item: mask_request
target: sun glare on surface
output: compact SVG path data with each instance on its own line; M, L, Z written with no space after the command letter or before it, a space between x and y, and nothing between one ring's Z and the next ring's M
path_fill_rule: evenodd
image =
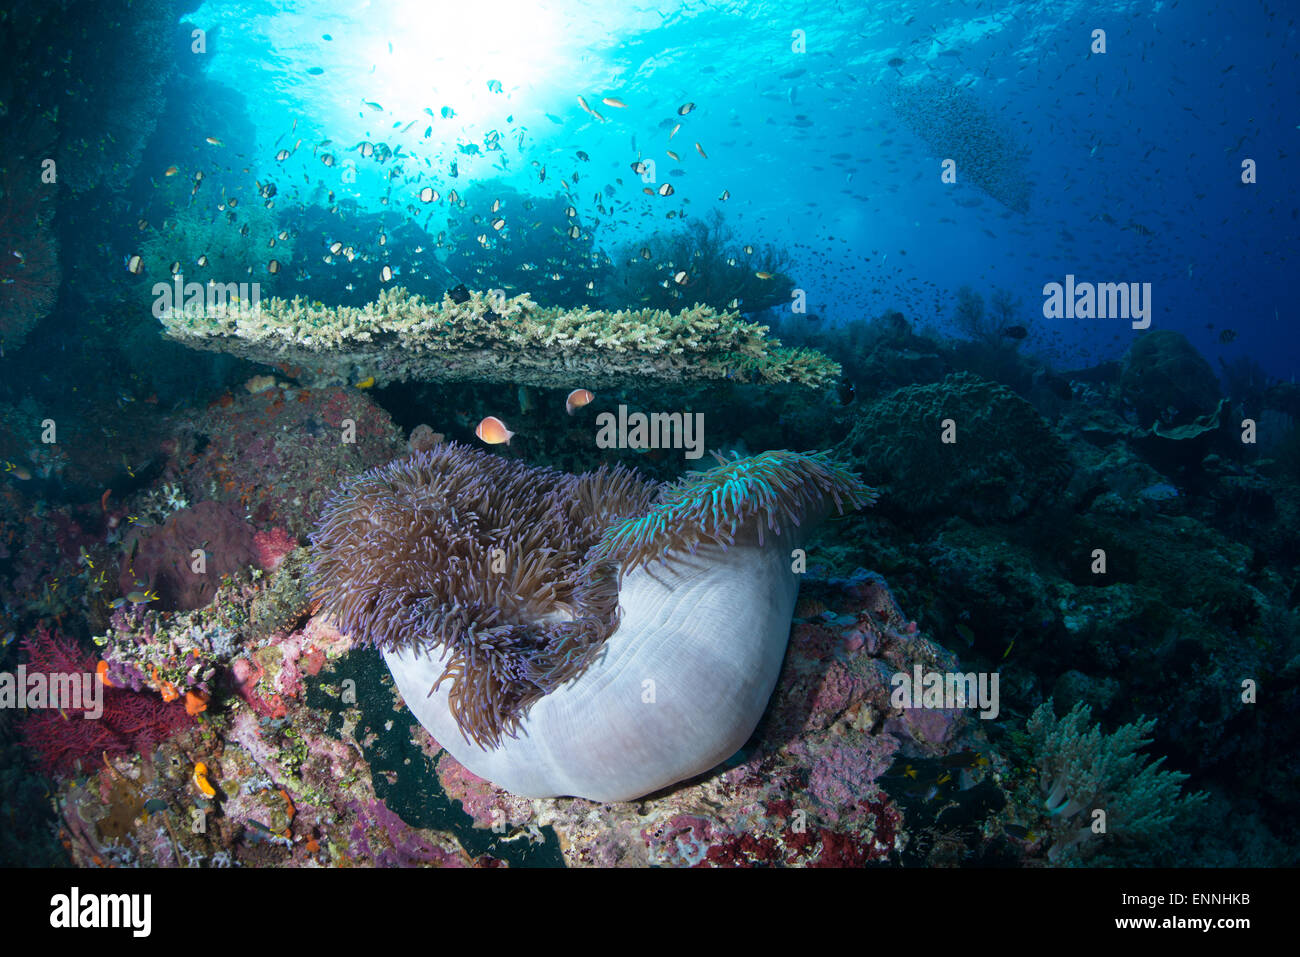
M504 109L517 108L530 92L544 86L557 61L564 37L559 18L549 8L530 0L478 0L468 4L411 0L393 6L388 30L374 39L373 61L377 64L374 89L389 99L385 106L414 115L430 104L451 105L463 125L494 119ZM392 42L392 55L388 54L387 43Z

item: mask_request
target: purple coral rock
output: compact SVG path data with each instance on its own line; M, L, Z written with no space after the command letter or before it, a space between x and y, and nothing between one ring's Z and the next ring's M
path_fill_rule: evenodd
M809 775L808 790L821 806L821 817L834 824L843 811L853 807L875 791L874 782L889 769L898 744L887 736L855 735L859 740L841 745L834 745L820 752Z
M885 731L892 733L905 735L928 750L938 750L952 738L964 713L959 709L917 708L905 708L899 718L890 719L885 725Z
M119 587L124 594L138 590L142 585L156 592L159 598L159 608L166 610L190 610L204 607L212 600L222 576L238 572L253 561L253 529L245 522L239 508L211 501L205 501L173 513L161 526L134 528L126 540L119 573ZM204 565L196 566L195 551L203 552Z
M834 722L849 706L857 689L857 684L849 670L837 662L833 662L827 670L812 699L812 707L806 723L806 728L812 730L824 729Z
M531 819L531 809L528 802L498 789L489 782L475 775L466 769L448 752L443 752L438 761L437 770L439 779L449 799L460 803L465 813L471 817L477 826L486 828L499 823L520 824Z

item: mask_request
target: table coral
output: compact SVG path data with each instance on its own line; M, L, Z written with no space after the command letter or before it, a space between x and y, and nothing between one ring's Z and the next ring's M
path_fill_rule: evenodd
M812 350L784 348L765 336L768 328L698 305L675 314L657 310L609 311L540 307L526 294L506 299L474 292L461 304L447 295L438 303L393 287L364 308L332 307L299 299L266 301L255 314L201 316L176 310L161 318L165 334L191 347L228 352L258 362L296 366L299 379L324 384L353 383L371 379L379 386L406 380L442 382L479 380L561 388L580 381L591 388L648 381L670 382L727 379L743 382L793 382L809 385L828 384L839 375L839 366Z

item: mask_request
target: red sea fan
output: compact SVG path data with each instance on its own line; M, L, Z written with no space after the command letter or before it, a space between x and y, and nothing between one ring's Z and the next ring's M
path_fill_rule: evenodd
M23 741L35 755L40 766L49 774L69 774L99 764L104 754L138 753L192 724L192 719L181 704L166 704L154 693L104 687L103 692L103 713L97 720L84 717L85 708L42 709L30 711L20 724ZM67 673L95 675L95 661L72 641L43 627L22 642L27 658L27 673Z

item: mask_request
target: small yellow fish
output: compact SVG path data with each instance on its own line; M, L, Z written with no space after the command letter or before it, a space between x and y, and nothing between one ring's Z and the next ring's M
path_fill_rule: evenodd
M765 271L756 271L755 274L756 277L762 280L769 280L773 278L773 274Z
M372 375L356 383L356 387L359 389L368 389L374 386L376 381L373 375Z
M207 775L207 768L206 764L202 762L198 762L195 766L193 774L193 782L197 788L205 797L210 798L214 797L216 793L215 789L208 780Z
M170 177L176 175L178 171L178 166L173 165L164 170L164 177Z

